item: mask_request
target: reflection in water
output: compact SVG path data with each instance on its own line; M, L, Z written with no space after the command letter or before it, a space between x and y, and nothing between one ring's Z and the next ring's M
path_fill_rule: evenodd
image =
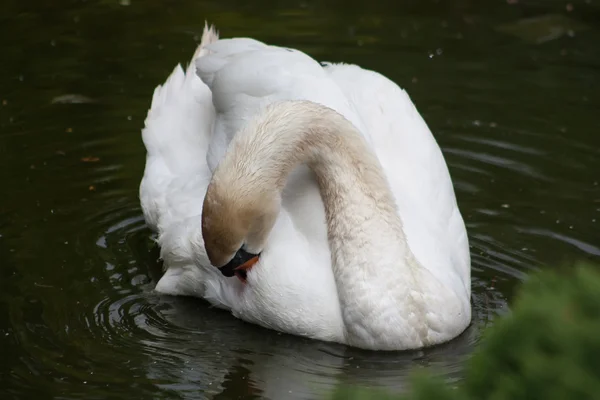
M508 309L515 285L530 271L564 259L599 257L600 191L600 148L597 138L599 31L593 17L600 12L595 4L577 4L567 17L584 23L591 28L535 46L493 28L565 8L559 1L480 4L471 1L411 2L268 2L178 2L176 6L162 2L50 2L2 2L0 36L4 56L0 68L0 157L5 163L0 221L0 398L271 398L314 398L345 382L402 390L413 367L428 365L450 380L460 380L462 363L479 341L483 329ZM157 250L141 215L137 193L145 154L139 135L154 86L163 81L177 61L187 59L206 18L222 28L224 36L250 35L272 43L303 49L319 59L354 62L379 71L406 88L441 145L451 171L461 209L469 230L473 270L473 324L462 336L445 345L421 351L402 353L373 353L284 335L241 322L198 299L161 297L152 291L162 272Z

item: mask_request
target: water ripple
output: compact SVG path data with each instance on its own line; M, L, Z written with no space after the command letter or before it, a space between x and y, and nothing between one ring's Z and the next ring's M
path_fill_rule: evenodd
M450 148L445 148L444 152L459 156L463 158L506 169L526 176L544 181L550 181L549 177L539 171L534 167L518 161L484 152L477 152L464 149Z
M590 255L596 256L600 256L600 248L590 243L577 239L573 237L562 234L546 229L533 228L521 227L515 227L519 232L543 237L551 238L568 244Z

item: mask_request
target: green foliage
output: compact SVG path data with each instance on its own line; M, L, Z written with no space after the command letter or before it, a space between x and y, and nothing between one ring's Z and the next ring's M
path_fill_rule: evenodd
M335 399L372 399L449 400L536 400L591 399L600 398L600 274L597 267L581 264L560 272L547 270L535 274L525 283L516 297L512 313L502 317L486 332L481 344L465 367L465 379L457 389L450 388L442 380L426 375L418 375L413 381L411 393L405 396L383 396L367 391L357 392L350 396L349 388L337 393Z
M537 274L525 284L516 300L513 313L499 320L490 330L481 347L470 362L463 391L472 397L498 400L505 399L584 399L600 397L600 276L592 267L578 266L570 274L545 272Z

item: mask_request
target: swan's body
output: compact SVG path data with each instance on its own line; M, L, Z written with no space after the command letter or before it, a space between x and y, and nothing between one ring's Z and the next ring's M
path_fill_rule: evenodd
M140 194L146 222L158 232L161 251L167 270L155 289L166 294L199 296L247 321L284 332L371 349L401 349L416 348L448 341L462 332L470 322L470 258L465 227L456 200L448 171L439 147L406 93L381 75L350 65L322 65L298 51L269 46L250 39L217 40L215 32L206 29L194 63L185 71L178 66L164 85L156 89L142 136L148 152ZM213 173L216 180L228 182L226 196L242 199L248 177L256 177L255 183L278 194L274 178L284 178L280 206L258 262L248 275L246 284L224 276L209 262L202 234L202 207ZM310 126L321 133L311 140L316 149L326 145L314 139L338 134L343 145L356 151L331 153L328 161L303 158L294 161L310 163L316 175L306 166L290 169L290 176L274 173L281 170L283 153L289 161L299 148L289 147L294 140L308 132L299 128ZM351 165L363 165L352 173Z

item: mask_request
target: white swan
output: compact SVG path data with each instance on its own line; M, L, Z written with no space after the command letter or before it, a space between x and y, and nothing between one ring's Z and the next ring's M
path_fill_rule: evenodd
M158 241L167 270L155 289L164 294L198 296L244 320L287 333L374 350L413 349L445 342L459 335L470 324L470 257L465 225L458 209L450 176L439 147L406 93L385 77L354 65L320 64L300 51L270 46L251 39L220 40L213 28L205 28L200 46L186 72L178 65L163 86L156 88L142 135L147 151L146 169L139 189L146 223L159 233ZM246 261L241 270L231 270ZM240 279L223 276L236 273Z

